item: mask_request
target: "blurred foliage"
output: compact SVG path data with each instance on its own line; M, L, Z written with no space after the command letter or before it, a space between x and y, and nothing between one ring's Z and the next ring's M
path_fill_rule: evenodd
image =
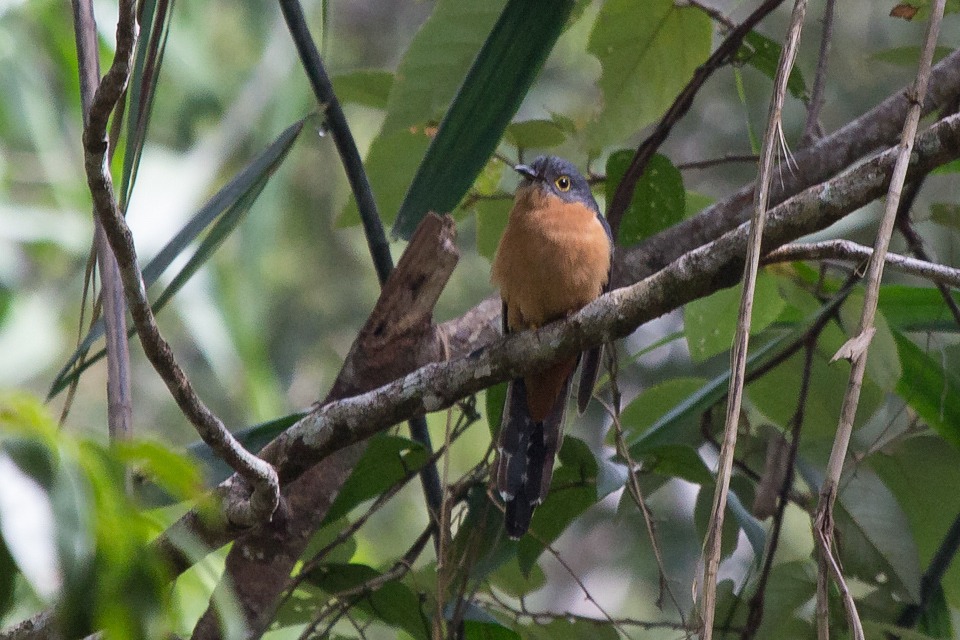
M460 620L464 638L678 637L691 618L691 590L714 483L712 475L739 289L732 288L691 303L683 311L649 324L618 346L623 407L616 430L597 407L569 425L550 496L534 515L532 534L517 542L504 538L498 501L487 490L481 462L499 422L504 386L486 392L480 424L461 415L428 417L434 443L453 440L440 464L458 500L451 515L452 533L439 560L428 542L408 565L401 558L429 523L415 475L428 459L427 450L397 432L374 437L309 546L297 585L287 594L267 637L296 638L310 624L328 624L330 637L429 637L436 620ZM275 5L248 2L166 3L144 1L143 32L113 167L165 332L202 396L254 451L295 421L328 388L376 297L377 285L342 171ZM97 351L98 329L78 317L92 228L83 167L73 25L60 3L0 4L0 387L22 390L0 396L0 623L3 627L54 603L65 634L80 635L101 628L117 639L188 633L211 598L239 636L237 603L215 589L224 553L206 558L169 588L147 542L207 487L230 472L192 432L135 346L133 366L137 441L105 446L105 366L93 356L81 372L62 367L75 354ZM488 265L509 212L516 180L507 164L547 152L566 156L585 169L601 202L614 191L644 130L657 120L727 30L699 7L665 0L580 0L576 2L358 0L350 3L307 3L306 12L360 147L385 226L406 206L414 222L427 206L454 209L464 256L437 309L438 320L456 316L489 294ZM840 555L871 638L892 630L902 606L920 598L920 579L960 510L954 479L960 459L959 331L939 292L923 281L892 275L884 286L856 423L850 469L839 496ZM724 574L718 610L727 637L745 625L771 523L750 513L772 437L791 430L804 371L803 338L817 325L797 471L755 638L810 637L815 574L809 514L829 450L850 365L828 361L855 327L863 291L839 294L848 270L795 264L766 268L759 278L736 474L724 534ZM788 9L782 8L749 35L728 69L717 71L641 178L620 230L621 245L635 244L675 224L753 178L754 163L720 162L693 170L683 163L751 152L763 121ZM838 15L823 121L828 130L838 127L912 79L926 1L912 23L888 17L891 6L859 0ZM957 162L932 174L913 210L918 230L939 256L957 255ZM816 61L816 5L789 88L784 138L797 145ZM960 567L948 569L913 637L950 638L960 604ZM644 522L625 487L627 453L642 466L636 481L654 515L669 591L664 594ZM72 371L80 378L64 429L58 427L37 399ZM829 232L870 243L873 207ZM111 60L114 6L98 3L103 66ZM716 10L739 21L751 8L721 0ZM128 468L135 468L136 501L124 493ZM831 595L832 625L844 629L838 598ZM191 462L172 450L186 445Z

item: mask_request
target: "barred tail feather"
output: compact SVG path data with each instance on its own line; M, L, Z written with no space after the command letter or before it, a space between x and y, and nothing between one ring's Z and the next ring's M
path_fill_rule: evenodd
M515 540L527 531L535 507L546 498L551 483L555 456L562 442L562 430L572 374L565 381L550 411L542 421L535 421L531 418L527 400L527 388L523 379L516 379L508 385L503 417L498 442L498 456L496 468L497 488L506 505L505 525L508 535Z

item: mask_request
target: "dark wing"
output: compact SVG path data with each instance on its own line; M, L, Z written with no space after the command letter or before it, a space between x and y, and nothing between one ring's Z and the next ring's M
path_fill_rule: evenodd
M583 415L592 397L594 388L598 375L603 352L603 344L586 351L583 359L577 396L578 412ZM611 270L613 263L613 238L611 229L604 216L598 213L597 217L605 229L610 244L611 260ZM600 295L610 291L611 274L608 270L607 278Z

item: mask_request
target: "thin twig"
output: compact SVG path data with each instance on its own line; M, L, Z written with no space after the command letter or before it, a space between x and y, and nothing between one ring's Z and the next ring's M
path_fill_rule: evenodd
M488 598L490 602L517 620L523 617L528 617L535 625L546 625L557 620L574 621L597 625L608 625L609 621L568 612L560 613L545 611L533 611L529 609L523 599L519 599L520 604L519 608L511 605L493 589L488 589L484 595ZM614 623L621 627L634 626L645 630L664 629L688 632L691 631L684 624L670 621L649 621L630 618L614 618Z
M653 516L645 501L637 474L638 465L634 461L624 438L621 416L621 396L618 384L618 370L616 352L612 345L607 347L608 359L609 381L612 399L611 406L606 407L612 418L617 452L626 462L628 475L627 490L642 515L658 569L659 594L657 600L657 606L662 610L664 595L668 595L675 607L682 623L686 627L686 622L682 608L669 584L664 560Z
M820 118L825 101L824 98L829 56L832 42L835 8L836 0L827 0L824 11L823 28L818 56L818 62L804 130L801 140L800 146L807 146L823 135L823 129Z
M714 72L728 63L739 49L746 35L765 17L783 2L783 0L766 0L730 33L707 60L697 68L690 80L674 101L652 132L638 148L630 164L607 207L607 217L615 238L622 217L632 199L637 184L651 158L669 135L675 124L686 115L698 92Z
M801 243L785 245L765 255L760 261L764 265L781 262L803 260L841 260L866 264L873 254L875 249L847 240L840 239L809 243ZM924 260L916 259L893 253L886 253L885 258L886 265L907 274L927 279L935 283L960 288L960 269L949 267ZM947 298L952 298L947 290Z
M711 168L724 164L737 163L755 163L761 158L755 154L727 154L721 157L704 160L676 164L677 170L697 170Z
M827 567L844 596L845 609L853 637L857 640L863 639L863 631L853 600L846 591L839 566L833 554L833 509L858 405L870 339L874 330L874 320L885 259L894 226L912 149L914 145L923 102L925 97L932 61L946 0L936 0L933 6L912 96L913 103L904 122L898 156L891 178L884 212L877 234L874 254L869 262L863 308L857 333L841 350L849 353L852 364L847 388L844 397L837 431L821 491L815 523L816 540Z
M709 528L704 543L704 576L701 613L703 617L703 640L712 639L716 600L716 585L721 553L721 537L737 436L744 383L754 294L767 212L770 185L788 82L798 48L807 4L806 0L796 0L787 37L781 53L774 84L774 93L771 101L766 132L763 140L758 180L759 187L755 194L753 215L747 247L743 287L731 357L731 372L728 390L723 442L721 448Z
M111 441L129 439L132 434L132 398L130 376L130 360L122 282L116 260L98 216L94 213L95 230L94 247L101 276L107 364L108 431ZM88 122L91 109L100 80L99 52L94 11L91 0L73 0L72 5L77 52L82 114L84 123ZM68 398L65 410L71 405Z
M246 480L253 490L249 499L229 506L228 519L235 524L250 525L260 521L272 514L279 501L279 485L276 473L269 464L252 455L241 446L221 422L200 400L182 369L178 365L169 346L160 333L148 300L138 263L132 235L118 207L107 161L109 147L106 128L110 115L124 91L130 72L137 35L134 0L122 0L120 4L115 58L92 100L87 125L84 131L85 167L95 210L117 259L127 303L146 356L165 383L183 413L197 429L200 436L226 462Z

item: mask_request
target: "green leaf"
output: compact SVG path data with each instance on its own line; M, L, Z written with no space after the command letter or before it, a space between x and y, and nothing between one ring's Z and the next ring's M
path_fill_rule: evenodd
M900 333L894 331L894 338L896 342L903 370L903 374L896 386L896 391L920 416L936 432L955 447L960 448L960 380L954 372L944 370L939 361L931 357Z
M829 324L821 331L813 359L813 366L809 382L809 399L816 399L805 404L804 439L833 440L842 404L842 394L836 390L844 388L848 381L850 365L845 361L830 364L829 360L847 339L847 335L835 324ZM802 379L805 362L804 353L800 350L776 368L750 383L746 391L750 401L763 418L786 429L797 411L797 393ZM866 377L862 387L856 425L860 426L869 419L875 408L883 401L884 395L871 378Z
M195 463L186 456L172 451L163 444L142 440L134 441L118 441L113 445L118 458L128 465L136 467L139 473L143 474L153 483L177 502L198 498L204 486L202 473Z
M735 61L740 64L748 64L773 80L776 74L782 49L780 44L755 31L751 31L746 36L735 57ZM789 77L787 89L794 98L802 100L807 97L807 90L804 79L798 66L794 66Z
M680 478L695 484L705 485L713 482L713 476L696 451L692 446L676 444L652 448L645 455L640 458L644 471L670 478Z
M482 622L471 620L466 620L463 626L463 638L466 640L520 640L521 636L517 633L497 623Z
M942 175L956 173L960 172L960 158L943 164L931 171L931 175Z
M675 378L654 385L646 389L630 402L622 412L621 419L627 444L635 443L639 437L682 404L701 392L707 381L702 378ZM641 452L631 449L631 453L643 459L648 451L654 455L664 446L677 443L669 439L665 442L651 443ZM686 423L688 432L695 432L697 428L696 421ZM613 438L611 433L608 438Z
M426 154L406 194L393 229L394 236L409 237L427 211L448 212L456 207L490 157L565 25L575 4L572 0L509 0L469 71ZM436 50L430 56L437 58Z
M587 638L591 640L617 640L621 637L613 623L606 623L601 619L589 621L583 620L572 620L557 618L545 624L532 623L522 627L523 638L531 640L581 640Z
M407 129L381 134L372 143L365 160L365 166L372 189L375 194L381 218L385 224L391 223L395 218L409 184L430 144L430 136L424 127L412 127ZM337 221L337 226L342 228L360 224L360 218L355 199L350 199Z
M234 437L249 451L256 453L269 442L304 416L304 412L289 415L233 432ZM214 487L232 475L235 471L203 441L197 441L187 447L186 452L200 464L205 487ZM178 478L172 487L165 487L162 474L159 484L149 477L145 478L145 482L136 487L139 499L150 508L170 505L180 500L178 487L189 479Z
M506 395L507 383L504 382L487 389L485 393L485 412L491 437L495 438L499 432Z
M216 225L189 262L177 275L172 283L154 305L155 313L183 285L236 225L262 190L267 180L281 164L303 127L304 120L300 120L289 127L261 154L207 202L143 269L142 274L145 286L150 287L174 260L178 258L201 233L216 221ZM103 350L84 360L82 366L75 367L79 359L87 354L95 342L103 335L104 325L101 318L93 327L57 375L48 394L48 400L54 397L90 366L106 354ZM127 336L133 335L132 328Z
M394 627L402 629L415 638L426 640L431 636L426 615L421 608L420 598L408 587L399 581L391 580L382 585L378 589L360 597L357 607L372 617ZM369 566L358 564L338 564L332 563L321 565L309 573L307 580L332 595L353 589L383 575Z
M624 214L618 233L618 244L625 246L632 245L680 222L686 216L685 191L681 174L665 156L656 153L651 159L643 174L638 181L631 201ZM609 156L606 166L606 199L610 202L634 155L633 150L619 150Z
M530 120L510 124L507 128L505 133L506 141L520 149L547 149L561 145L566 139L566 134L562 127L552 120Z
M647 0L641 3L630 0L608 0L602 6L589 39L588 51L599 59L602 69L599 84L603 102L602 109L586 131L591 151L597 151L611 144L622 141L659 118L669 106L692 76L696 68L710 56L712 25L709 17L699 9L679 6L671 0Z
M844 475L838 497L837 524L838 530L843 532L844 543L841 547L842 559L845 569L871 583L877 581L878 567L886 568L885 574L898 596L909 602L919 601L920 577L919 554L911 532L908 519L893 494L874 472L864 467L858 467L855 472Z
M956 637L953 631L951 609L946 600L943 588L938 584L933 587L933 593L927 602L927 606L922 613L917 625L919 631L932 637L944 640L950 640Z
M473 62L506 3L505 0L475 3L456 0L440 0L412 41L397 69L396 76L388 98L387 113L382 129L383 134L439 121L455 96Z
M950 332L957 332L960 328L945 305L943 298L938 289L931 287L918 287L903 285L884 285L880 291L878 307L892 329L907 332L917 331ZM960 293L950 292L954 299L960 305Z
M381 433L371 439L362 456L354 467L324 519L325 523L333 522L346 514L357 505L382 493L407 476L421 468L429 456L422 445L406 438Z
M695 418L705 410L718 402L725 396L729 381L729 371L725 371L712 379L661 416L646 431L632 430L628 440L631 455L640 456L651 447L682 441L692 424L696 428ZM815 322L825 314L832 313L836 308L836 304L826 304L802 322L795 325L786 332L754 350L747 356L746 371L748 376L757 369L765 366L780 353L783 348L794 342Z
M391 72L380 70L359 70L334 76L331 80L337 99L342 103L350 102L374 108L383 109L387 107L388 99L395 78Z
M921 564L925 566L930 563L960 509L960 495L955 486L956 469L960 467L960 452L952 447L945 447L940 436L929 434L901 440L882 449L870 457L870 464L901 505L910 523L912 535L917 545ZM960 566L953 562L944 577L942 584L952 602L960 601Z
M920 59L920 46L902 46L900 47L895 47L874 53L869 57L873 60L900 66L907 66L911 68L916 68ZM939 46L935 48L933 62L935 64L954 51L951 47Z
M495 254L500 239L507 224L509 215L512 205L512 200L503 199L491 200L479 200L473 205L476 212L477 236L477 248L480 255L492 260Z
M684 308L684 326L691 358L698 362L731 349L739 311L742 284L731 288L721 290L709 296L688 303ZM784 302L779 292L777 278L764 269L758 272L757 277L750 334L755 335L767 327L777 319L784 307Z
M950 229L960 229L960 204L951 202L939 202L930 204L931 220Z

